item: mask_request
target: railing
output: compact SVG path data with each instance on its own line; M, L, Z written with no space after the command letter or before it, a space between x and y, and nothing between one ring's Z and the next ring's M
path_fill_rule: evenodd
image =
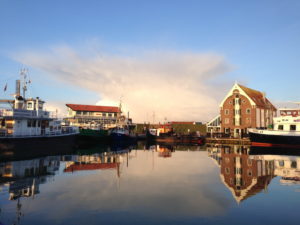
M63 135L70 134L75 134L79 133L79 131L78 127L62 127L62 129L58 131L49 131L41 130L41 134L32 134L24 135L8 134L6 129L0 129L0 137L6 137L17 138L22 137L26 138L35 137L47 137Z
M14 109L1 109L0 112L0 116L5 117L14 117L31 118L37 118L35 117L44 118L49 118L50 116L50 112L46 111L38 111L32 110Z

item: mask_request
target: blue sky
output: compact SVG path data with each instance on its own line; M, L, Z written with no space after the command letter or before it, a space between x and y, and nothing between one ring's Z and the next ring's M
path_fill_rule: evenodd
M53 60L63 55L64 62L68 64L68 59L65 51L57 53L57 49L68 49L79 55L85 66L90 65L98 54L108 56L110 64L114 62L111 58L126 61L130 58L138 59L153 52L175 53L176 57L181 54L204 55L211 54L223 57L224 62L232 69L222 71L217 75L204 83L214 92L217 88L227 91L235 80L252 88L266 92L268 97L275 103L280 102L300 100L298 89L300 78L299 68L300 50L300 1L295 0L279 1L193 1L189 0L185 1L111 1L66 1L0 0L0 85L4 87L8 81L11 92L1 93L1 97L7 97L8 93L13 92L13 83L18 74L19 69L23 67L28 68L33 81L32 88L33 95L39 95L49 102L74 102L90 104L94 104L103 98L103 93L88 86L78 85L67 79L71 77L72 73L63 78L54 73L65 64L55 64L56 68L45 68L49 58ZM216 102L220 102L226 93L215 95ZM34 52L34 60L23 59ZM37 63L36 58L42 58L43 62ZM126 72L124 72L122 79L126 79ZM142 62L149 60L147 56ZM133 63L133 67L140 63Z

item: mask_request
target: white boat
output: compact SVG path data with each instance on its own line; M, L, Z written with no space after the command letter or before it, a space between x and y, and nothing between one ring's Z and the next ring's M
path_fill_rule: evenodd
M273 129L268 129L264 130L260 129L248 129L249 134L252 146L265 147L283 147L300 148L300 109L287 108L279 109L280 116L273 119Z
M24 77L22 83L23 95L20 94L21 83L20 79L16 81L16 92L13 100L0 100L0 103L6 104L6 107L1 104L0 111L0 151L4 149L13 149L18 146L22 148L29 147L29 145L33 147L44 147L52 142L56 144L62 143L66 143L66 140L74 141L74 138L79 132L78 128L69 126L63 126L61 121L56 118L48 111L44 110L44 102L39 97L33 98L25 98L25 94L27 89L26 85L27 83L25 75L21 73Z

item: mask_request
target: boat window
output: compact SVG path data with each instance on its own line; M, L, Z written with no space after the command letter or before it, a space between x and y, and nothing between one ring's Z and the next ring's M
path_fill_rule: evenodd
M283 130L283 125L278 125L278 130Z
M291 164L291 168L297 168L297 161L292 161Z
M296 129L296 125L290 125L290 131L295 131Z
M27 120L27 126L30 127L31 127L31 120Z
M284 162L285 161L281 160L278 162L280 167L284 167Z
M32 102L28 102L27 105L27 109L31 109L32 107Z

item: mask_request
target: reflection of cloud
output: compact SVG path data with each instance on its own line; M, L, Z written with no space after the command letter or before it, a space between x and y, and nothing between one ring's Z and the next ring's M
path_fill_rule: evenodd
M218 111L218 104L220 99L216 100L214 96L224 96L223 88L216 88L210 81L215 80L219 78L231 69L222 56L215 54L180 53L174 52L154 52L143 54L137 57L125 57L109 55L105 54L87 57L68 47L62 47L46 53L42 52L24 52L16 55L15 58L19 61L27 65L43 70L60 81L91 90L98 93L101 97L99 103L113 102L116 104L119 102L120 96L124 96L124 101L126 108L130 109L132 117L136 120L142 122L146 120L150 120L150 116L155 112L157 121L162 121L166 116L168 120L191 120L200 121L211 119Z
M152 218L163 223L164 219L186 219L206 217L211 217L223 215L232 202L229 195L224 195L224 189L220 183L218 174L218 170L211 161L207 160L205 152L175 152L171 158L166 159L157 157L157 153L139 151L136 158L132 158L129 162L129 167L126 167L126 163L121 164L121 177L118 179L116 170L96 171L71 174L60 176L56 176L55 182L48 183L40 187L41 192L34 201L30 202L31 208L27 210L27 214L42 213L45 220L58 220L63 223L63 219L76 218L81 221L87 219L92 212L94 217L98 215L98 219L92 218L98 222L92 222L89 224L97 224L101 218L109 221L111 217L117 218L122 212L126 212L127 217L125 221L135 221L135 217ZM76 224L80 224L78 220Z

